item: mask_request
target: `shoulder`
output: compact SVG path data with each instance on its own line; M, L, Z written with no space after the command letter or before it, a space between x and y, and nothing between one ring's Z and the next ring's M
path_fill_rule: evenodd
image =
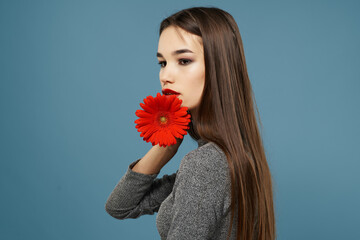
M192 178L196 177L197 181L201 179L207 183L212 182L223 182L228 180L228 165L225 153L221 149L219 146L212 142L209 142L185 155L180 164L179 170L179 174Z
M196 165L204 167L204 168L209 167L223 165L228 162L226 162L226 156L219 146L212 142L209 142L185 155L184 160L182 163L185 164Z
M209 209L218 211L219 216L225 213L227 210L231 201L230 198L230 187L231 183L228 165L226 156L222 150L214 142L209 142L185 155L180 164L175 181L173 190L173 195L176 202L184 203L184 206L191 206L191 204L199 204L196 206L205 206Z

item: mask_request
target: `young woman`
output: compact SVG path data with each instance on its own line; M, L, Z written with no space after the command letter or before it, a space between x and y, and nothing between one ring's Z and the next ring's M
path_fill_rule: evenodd
M275 239L275 224L272 185L272 181L256 119L251 85L247 72L243 47L237 24L230 14L218 8L195 7L183 10L165 19L161 22L157 57L160 65L160 80L163 93L171 90L179 93L178 98L182 99L182 106L188 107L192 120L190 124L189 135L198 142L198 148L188 153L181 161L178 171L171 175L165 175L161 178L156 178L162 168L175 154L182 141L178 139L177 144L167 147L153 146L145 156L130 164L128 169L108 198L105 208L110 215L117 219L136 218L142 215L158 213L156 219L157 227L162 239L264 239L271 240Z

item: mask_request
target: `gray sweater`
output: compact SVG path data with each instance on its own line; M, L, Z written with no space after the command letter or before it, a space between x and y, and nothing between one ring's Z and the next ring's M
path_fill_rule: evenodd
M135 161L130 164L125 174L117 184L108 199L105 206L106 212L116 219L137 218L145 214L153 214L157 211L156 223L161 239L175 240L196 239L227 239L227 235L229 227L231 214L230 207L231 197L230 188L231 190L229 170L226 157L222 150L213 142L206 142L201 139L198 142L198 148L188 153L181 161L179 169L171 175L165 175L161 178L156 178L158 174L147 175L132 171L132 167L141 159ZM233 225L231 239L235 239L236 221Z

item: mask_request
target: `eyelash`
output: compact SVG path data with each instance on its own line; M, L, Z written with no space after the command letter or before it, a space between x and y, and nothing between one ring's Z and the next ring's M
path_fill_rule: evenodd
M183 64L181 63L179 64L184 66L189 64L193 61L189 59L179 59L179 62L186 62ZM166 63L166 61L159 61L158 63L162 69L164 66L161 64Z

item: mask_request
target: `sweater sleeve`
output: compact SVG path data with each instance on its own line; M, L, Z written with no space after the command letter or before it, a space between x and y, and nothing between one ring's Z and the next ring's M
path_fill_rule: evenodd
M220 161L220 156L217 151L210 150L205 152L193 152L184 157L183 161L181 162L173 192L174 196L173 215L169 231L166 240L199 239L211 239L217 226L218 221L222 217L222 213L224 208L224 200L226 179L225 172L222 167L223 165Z
M165 175L161 178L156 178L158 174L153 174L151 175L139 173L132 170L133 166L141 159L138 159L129 165L127 171L117 184L108 198L105 207L106 212L113 217L118 219L137 218L145 214L151 215L158 211L161 204L172 191L176 176L176 173L169 175Z

